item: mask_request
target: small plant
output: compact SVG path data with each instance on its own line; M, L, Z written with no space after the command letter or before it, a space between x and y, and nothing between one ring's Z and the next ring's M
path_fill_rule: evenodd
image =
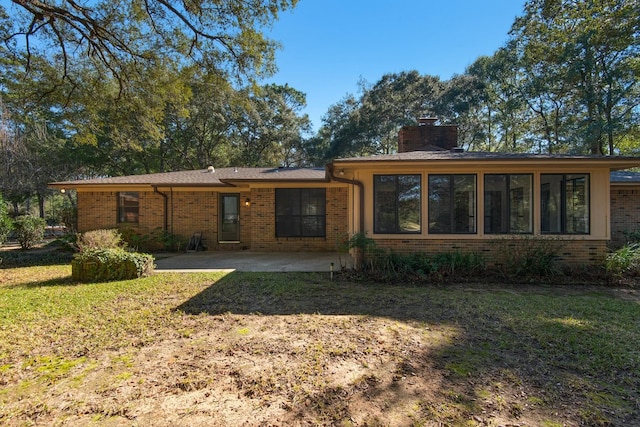
M504 262L501 268L505 274L520 278L525 277L544 277L559 274L561 270L558 260L560 249L558 242L554 240L544 239L538 239L526 236L520 239L510 240L503 240L499 251Z
M356 233L347 239L345 239L339 243L339 252L348 252L353 249L355 252L354 257L355 265L371 269L374 265L376 258L384 252L377 248L375 240L367 237L365 233Z
M627 244L640 243L640 228L636 228L636 229L630 231L628 230L623 231L623 235L625 236L627 243Z
M14 224L18 242L23 249L31 249L37 244L43 241L46 225L46 221L41 218L28 215L16 217Z
M616 277L625 276L636 276L640 275L640 244L635 243L626 245L623 247L608 255L605 264L606 271L610 274Z
M9 217L7 207L0 193L0 245L2 245L6 240L9 234L13 228L13 223Z
M87 250L100 249L112 249L121 248L125 245L122 236L118 230L112 229L101 229L97 230L89 231L77 235L76 245L80 253Z

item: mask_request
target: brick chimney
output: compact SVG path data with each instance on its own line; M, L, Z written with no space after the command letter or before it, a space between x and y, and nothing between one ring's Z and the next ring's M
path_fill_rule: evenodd
M417 126L403 126L400 130L398 136L398 153L416 151L433 151L450 150L457 146L457 125L436 125L437 118L427 117L419 119Z

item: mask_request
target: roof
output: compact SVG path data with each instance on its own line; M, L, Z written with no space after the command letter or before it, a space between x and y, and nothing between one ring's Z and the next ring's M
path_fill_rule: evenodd
M236 184L252 182L256 183L281 182L298 183L329 182L326 168L248 168L232 167L211 170L207 169L114 177L58 182L49 184L54 187L65 188L74 188L109 185L118 186L223 187L230 187ZM427 151L414 151L399 153L337 159L332 162L336 166L343 166L347 165L355 167L369 163L377 163L381 165L390 166L404 162L458 162L475 164L475 162L496 163L509 162L528 163L540 165L549 162L571 164L595 163L616 170L640 167L640 157L546 154L487 152ZM621 183L640 182L640 174L629 172L612 173L612 183Z
M640 172L624 171L615 171L611 173L610 180L611 184L640 184Z
M56 186L126 185L176 186L218 186L222 187L231 186L233 182L268 182L289 181L310 182L325 181L325 168L218 168L211 171L207 169L149 174L101 178L71 181L56 182L49 185Z
M399 153L375 155L363 157L358 157L335 159L334 163L349 162L376 162L399 161L435 161L466 160L470 161L485 160L520 160L543 161L555 160L598 161L625 160L634 161L640 164L640 158L636 157L610 156L584 155L554 154L512 153L500 152L486 152L452 151L415 151Z

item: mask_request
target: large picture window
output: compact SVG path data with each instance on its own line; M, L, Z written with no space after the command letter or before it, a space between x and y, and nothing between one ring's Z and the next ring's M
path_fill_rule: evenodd
M489 234L532 233L533 228L532 205L532 174L489 174L484 176L484 233Z
M374 232L381 234L421 233L421 175L374 175Z
M429 233L438 234L470 234L476 232L476 175L429 175Z
M276 215L276 237L325 237L325 226L326 192L324 188L316 189L275 189Z
M541 232L551 234L588 234L590 229L589 174L541 174Z
M119 223L139 223L139 192L119 192L117 195L117 200L118 210L117 214Z

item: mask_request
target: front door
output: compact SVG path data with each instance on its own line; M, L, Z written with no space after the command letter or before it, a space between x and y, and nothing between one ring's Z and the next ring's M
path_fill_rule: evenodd
M220 209L219 240L223 242L238 242L240 238L239 194L220 194Z

